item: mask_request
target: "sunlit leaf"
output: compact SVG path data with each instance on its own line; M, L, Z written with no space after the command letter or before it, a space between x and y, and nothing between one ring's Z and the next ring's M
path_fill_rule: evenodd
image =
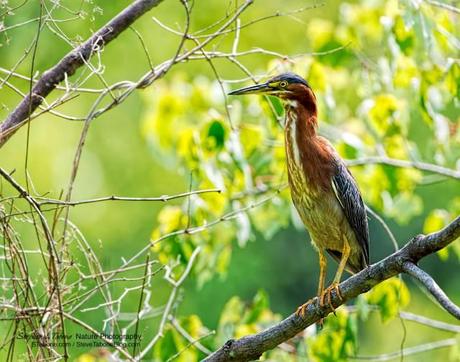
M223 148L226 137L227 132L225 126L221 121L217 120L212 120L206 128L207 130L207 147L212 150L215 149L219 150Z
M263 290L259 290L255 296L252 303L251 308L245 320L246 323L254 323L259 319L263 312L269 308L269 303L267 294Z
M356 344L357 334L356 316L350 314L345 310L341 308L336 312L336 316L333 318L327 318L324 328L314 337L308 339L308 356L313 361L322 362L347 361L350 356L355 354L357 346Z
M410 54L414 46L415 36L412 30L406 26L405 22L401 16L397 16L394 21L393 30L396 40L398 44L402 51L406 54Z
M384 134L387 133L392 125L396 125L396 121L395 114L399 107L397 99L393 95L389 94L380 94L374 98L374 102L372 107L369 112L369 116L371 120L375 126L377 130Z
M367 293L367 300L370 304L379 305L381 316L383 322L387 322L395 317L401 309L407 306L410 300L410 294L408 289L404 282L398 278L394 277L379 284Z

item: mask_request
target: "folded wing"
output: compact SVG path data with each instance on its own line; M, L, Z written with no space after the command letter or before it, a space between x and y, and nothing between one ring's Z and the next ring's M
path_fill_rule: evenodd
M347 220L354 233L361 248L363 258L365 262L364 267L369 264L369 234L366 209L357 185L353 177L342 160L338 159L334 175L332 179L332 185L336 196L343 210Z

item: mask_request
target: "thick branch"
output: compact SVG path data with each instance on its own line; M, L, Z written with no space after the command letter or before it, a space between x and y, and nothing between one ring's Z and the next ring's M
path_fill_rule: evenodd
M368 291L379 283L404 271L404 266L407 262L415 264L422 258L443 248L460 236L460 215L442 230L425 236L421 235L415 237L411 240L401 249L377 263L372 265L341 283L340 288L343 300L340 300L335 292L332 293L331 301L334 308L359 295ZM258 359L266 351L272 349L281 343L288 340L309 326L328 315L333 310L327 305L320 307L317 297L313 302L307 306L304 318L293 314L274 326L257 334L247 336L237 340L230 340L222 347L206 359L207 362L224 361L248 361Z
M77 69L83 65L95 53L103 46L107 44L114 39L136 21L140 17L148 11L164 0L136 0L129 6L111 20L84 43L70 52L58 63L50 69L44 72L42 76L33 87L32 94L28 94L19 104L0 126L0 148L7 141L12 134L26 122L28 118L42 103L45 97L51 93L61 81L75 73Z

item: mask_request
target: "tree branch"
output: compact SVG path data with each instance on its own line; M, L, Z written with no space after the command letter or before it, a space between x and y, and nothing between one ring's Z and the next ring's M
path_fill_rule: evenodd
M164 195L157 197L134 197L118 196L114 195L82 200L74 201L67 201L56 199L51 199L39 197L35 198L43 201L39 201L39 205L47 205L51 204L56 205L63 205L74 206L86 204L97 203L108 201L118 201L139 202L143 201L156 202L166 202L180 198L188 197L193 195L197 195L209 193L220 193L223 191L220 189L215 188L211 189L205 189L186 192L181 193L172 195Z
M450 339L439 340L439 341L423 344L417 346L406 348L405 349L390 353L386 353L374 356L364 356L348 357L352 360L364 360L376 362L386 361L393 360L397 358L402 356L406 357L410 355L416 354L442 348L453 346L457 344L456 338L448 338Z
M433 6L450 11L457 14L460 14L460 9L456 7L453 5L444 3L439 1L433 0L425 0L425 2Z
M362 158L346 160L347 166L358 166L372 164L383 164L395 167L406 168L412 168L445 176L451 178L455 179L460 180L460 170L451 169L434 164L416 161L403 160L385 157L375 156L368 157L362 157Z
M423 284L426 288L435 298L443 308L455 317L460 320L460 308L455 305L444 292L430 275L411 262L405 262L402 267L405 272L413 277Z
M164 0L136 0L100 29L84 43L70 52L53 67L43 73L42 77L37 81L33 88L31 93L26 96L0 126L0 147L2 147L11 136L26 122L28 118L42 103L46 96L50 94L57 86L62 81L75 73L77 69L90 59L92 55L98 52L100 48L107 44L114 39L136 21L140 17Z
M415 265L420 259L445 247L460 236L460 215L443 229L439 231L425 236L419 235L413 238L402 248L379 262L372 265L346 280L340 284L342 300L338 297L335 291L332 292L331 303L336 308L353 298L368 291L381 282L405 271L403 266L409 263ZM306 328L332 312L330 305L320 306L317 297L307 307L303 318L293 314L277 324L266 330L254 335L249 335L237 340L229 340L218 350L204 360L208 362L225 361L248 361L258 359L266 351L272 349L281 343L293 337Z

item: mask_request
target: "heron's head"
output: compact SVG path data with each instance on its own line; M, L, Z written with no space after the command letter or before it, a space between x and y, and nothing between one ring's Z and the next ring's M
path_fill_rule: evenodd
M300 99L306 96L314 96L309 84L303 78L296 74L288 72L274 77L265 82L255 85L242 88L228 93L232 95L261 94L276 96L283 99L292 100Z

